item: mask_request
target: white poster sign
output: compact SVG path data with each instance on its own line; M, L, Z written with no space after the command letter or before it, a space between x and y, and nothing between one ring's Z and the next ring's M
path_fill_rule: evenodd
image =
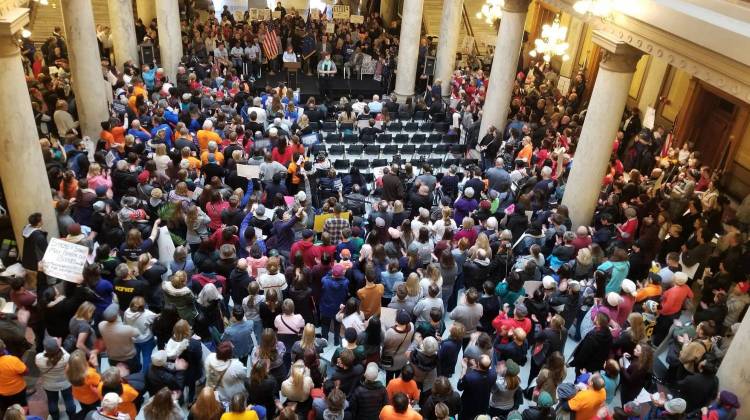
M649 129L653 129L655 122L656 111L655 108L649 106L646 110L644 116L643 123L643 127L645 127Z
M80 284L83 280L82 273L84 265L86 264L89 251L88 247L76 244L57 238L52 238L49 244L42 260L45 274L57 278L67 281Z
M237 164L237 175L243 177L247 179L255 179L259 178L260 171L260 167L257 165Z

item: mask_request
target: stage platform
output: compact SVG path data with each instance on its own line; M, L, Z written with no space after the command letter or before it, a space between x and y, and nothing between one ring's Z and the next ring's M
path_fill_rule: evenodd
M297 86L300 90L301 102L306 101L309 97L313 96L320 100L324 95L333 100L345 95L352 97L362 96L368 98L375 94L383 95L385 88L385 84L381 85L381 82L373 80L371 76L365 76L364 80L354 79L345 79L339 76L322 80L315 76L308 76L302 72L298 72ZM281 82L287 83L287 73L282 71L273 75L266 73L260 78L255 80L253 84L256 94L264 89L267 83L276 88Z

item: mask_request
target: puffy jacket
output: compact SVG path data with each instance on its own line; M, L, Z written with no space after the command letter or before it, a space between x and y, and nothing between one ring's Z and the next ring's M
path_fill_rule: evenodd
M164 282L162 287L164 292L164 301L165 305L170 304L175 306L181 319L186 319L191 325L197 315L197 311L195 305L195 298L190 288L184 287L177 289L169 282Z
M353 418L359 420L375 420L379 419L379 414L382 408L389 403L386 390L382 383L378 381L376 382L364 381L355 388L353 393L349 398L350 403L349 408Z
M483 260L467 260L463 265L463 273L464 283L467 288L472 287L476 288L478 290L482 290L483 283L487 280L489 275L490 261L488 258Z
M24 239L22 263L23 267L27 270L37 271L39 262L43 257L47 247L47 232L41 230L30 225L26 225L23 229L22 235Z
M333 277L330 272L322 278L322 289L320 307L320 316L330 318L334 317L339 310L339 306L347 300L349 281L345 278L338 279Z

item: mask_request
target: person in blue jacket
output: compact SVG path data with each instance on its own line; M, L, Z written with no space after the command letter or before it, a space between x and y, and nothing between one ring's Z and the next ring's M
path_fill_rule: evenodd
M336 319L336 315L339 311L340 307L347 299L349 282L345 277L346 268L340 264L335 264L330 272L325 275L322 280L322 289L320 305L320 317L322 334L324 339L328 339L331 323L333 323L334 345L337 346L340 344L340 324Z

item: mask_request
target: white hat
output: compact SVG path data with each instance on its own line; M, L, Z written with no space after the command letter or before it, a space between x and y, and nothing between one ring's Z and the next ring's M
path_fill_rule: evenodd
M380 370L376 362L371 362L367 364L367 366L364 375L365 380L372 382L377 381Z
M681 272L678 272L674 273L673 278L675 285L680 286L686 284L688 280L688 276L686 273L679 271Z
M611 306L617 306L621 303L621 298L619 294L615 292L611 292L606 295L607 303Z
M469 187L464 190L464 196L470 199L471 198L473 198L475 193L473 188L471 187Z
M636 285L632 280L628 279L624 279L621 284L621 290L625 293L632 295L636 295Z
M551 276L547 275L548 276L544 276L542 280L542 284L544 289L552 289L556 287L557 283L555 279Z
M307 196L305 192L303 191L299 191L295 196L296 200L300 202L305 201L307 198Z

